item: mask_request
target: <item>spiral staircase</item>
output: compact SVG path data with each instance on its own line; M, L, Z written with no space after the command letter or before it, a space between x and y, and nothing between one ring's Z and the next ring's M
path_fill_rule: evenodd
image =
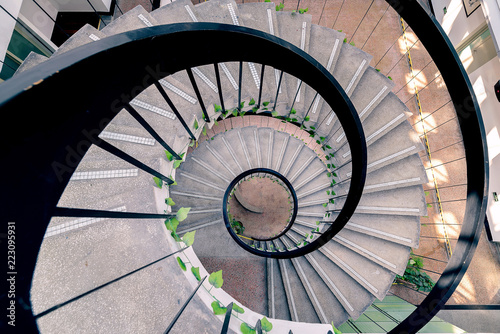
M383 300L396 276L405 272L411 248L419 247L420 219L427 211L422 185L428 181L419 154L425 147L407 120L411 113L392 91L394 82L369 65L372 56L344 41L345 33L311 24L311 15L278 11L273 3L236 4L233 0L214 0L194 6L190 0L178 0L149 13L138 5L99 31L87 24L60 47L50 60L32 52L15 75L35 83L27 93L53 81L58 69L72 77L71 57L80 57L91 69L89 54L106 57L107 48L122 45L120 61L96 66L119 74L122 62L140 63L126 43L140 39L143 43L134 48L148 47L156 35L189 31L177 39L180 44L164 44L158 55L159 68L138 65L131 70L129 91L120 91L120 79L106 81L94 89L88 78L74 76L82 98L89 95L90 107L74 119L64 117L62 104L72 102L65 96L56 108L63 136L75 144L58 149L65 158L65 165L50 161L51 184L63 194L51 198L58 206L43 214L49 225L29 231L42 240L31 287L32 312L42 333L93 332L148 333L164 331L184 300L193 298L172 332L219 333L225 315L214 316L210 306L215 300L225 306L234 302L246 311L231 318L229 331L239 332L242 322L252 326L265 315L273 324L272 333L324 333L362 315L376 299ZM288 229L278 237L260 241L242 237L231 229L227 213L228 190L232 181L249 170L262 174L269 169L288 179L297 201L297 211ZM207 282L180 268L176 256L189 267L199 267L201 278L209 275L199 258L230 255L236 259L265 260L267 288L267 312L259 314ZM274 50L262 40L275 36L276 47L300 54L326 75L331 85L321 91L303 63L279 65L279 56L267 63L256 61ZM218 45L189 56L200 61L198 66L184 66L184 56L193 51L177 52L177 47L194 50L204 31L231 30L228 25L246 27L269 34L245 39L256 32L244 29L228 40L206 39ZM166 229L164 222L189 206L189 214L175 229L179 237L196 230L195 244L189 248ZM69 130L80 123L87 125L94 105L109 106L106 115L91 116L95 131L86 126L76 137ZM238 62L231 54L217 62L204 61L252 47L260 50ZM35 124L29 126L40 145L53 143L55 133L42 134ZM31 80L43 64L51 74L40 81ZM91 95L108 88L114 95L107 100ZM142 29L178 23L168 31ZM215 135L208 140L196 142L209 128ZM165 62L181 64L177 70L164 71ZM93 289L124 275L128 276L89 294ZM158 259L163 259L131 275L126 274ZM485 214L477 197L478 214ZM147 30L151 39L141 37L140 33ZM19 285L30 287L30 277ZM197 22L223 25L196 26ZM26 327L32 322L28 309ZM69 114L73 105L66 104Z

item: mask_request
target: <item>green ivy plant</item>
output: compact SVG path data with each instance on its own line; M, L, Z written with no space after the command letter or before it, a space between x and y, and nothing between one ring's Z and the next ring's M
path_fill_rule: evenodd
M423 267L423 259L412 254L409 259L407 265L405 272L402 276L396 275L394 283L408 284L415 287L419 291L429 292L434 286L435 282L431 279L429 275L421 270Z

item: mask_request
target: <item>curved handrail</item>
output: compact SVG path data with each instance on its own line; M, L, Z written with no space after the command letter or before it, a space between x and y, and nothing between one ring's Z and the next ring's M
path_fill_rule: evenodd
M17 304L23 306L18 309L17 320L31 332L37 328L32 314L29 293L38 250L57 203L73 172L92 143L100 140L98 135L122 107L157 80L178 71L201 65L234 61L248 61L269 65L295 76L316 90L330 106L334 106L339 119L344 128L352 151L352 180L345 205L332 226L315 242L303 247L300 252L312 251L328 241L348 222L360 199L366 175L366 144L362 126L355 108L339 84L322 65L300 49L281 39L263 32L238 26L210 23L183 23L141 29L115 35L75 49L48 60L34 69L26 71L4 83L0 95L0 108L4 115L10 115L9 126L1 134L0 146L3 153L0 160L10 178L2 181L3 191L0 198L6 209L1 211L3 220L16 222L18 228ZM261 47L245 48L237 52L221 52L217 46L220 39L231 45L258 45ZM30 180L34 186L29 189L29 197L33 202L27 202L26 190L18 180ZM45 114L49 111L54 118L47 124ZM55 91L60 95L48 101ZM292 252L283 257L295 256ZM198 56L203 49L203 57ZM98 77L107 80L94 80ZM175 52L170 48L176 46Z
M443 77L454 105L462 134L466 157L467 175L467 197L465 213L461 232L454 251L453 255L435 286L414 312L391 331L391 333L415 333L434 317L450 297L460 282L471 261L480 236L484 220L487 200L488 176L488 158L485 132L478 103L468 76L450 40L435 18L429 15L425 9L416 1L408 0L386 0L412 28L432 58Z
M239 246L256 255L267 257L273 257L268 252L259 250L250 246L242 241L235 232L231 226L230 223L227 206L230 194L237 184L243 179L249 175L262 173L265 174L269 174L277 178L282 182L283 182L290 192L293 200L293 206L292 215L288 224L279 234L270 238L262 239L253 238L254 240L261 241L271 241L279 238L288 232L292 226L296 218L298 210L298 201L296 193L292 185L287 178L286 178L280 173L272 169L264 168L255 168L246 171L236 176L227 187L223 197L222 207L223 219L227 229L231 236Z

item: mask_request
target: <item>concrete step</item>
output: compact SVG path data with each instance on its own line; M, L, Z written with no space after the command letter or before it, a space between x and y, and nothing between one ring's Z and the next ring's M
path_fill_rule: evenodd
M110 36L133 30L149 27L159 24L140 4L134 8L130 10L123 15L114 20L103 28L101 32L107 36Z
M417 133L416 133L408 122L403 122L367 148L367 152L368 158L367 171L370 172L388 165L418 152L424 149L424 147ZM351 163L345 164L336 172L340 180L344 180L350 177Z
M309 54L322 64L330 73L333 73L338 60L345 36L345 34L341 32L314 24L311 26L310 37ZM307 86L305 91L304 114L309 110L310 121L304 124L309 125L314 125L318 120L319 114L324 101L321 97L316 95L316 91ZM305 114L300 116L305 117Z
M88 291L171 253L171 249L162 220L138 219L132 220L108 219L76 230L46 238L40 250L31 293L34 309L39 313L51 307ZM54 331L60 333L76 331L91 332L96 330L96 323L87 319L109 319L98 324L99 328L108 332L126 332L147 333L163 331L165 327L165 319L170 319L179 309L178 300L185 301L192 291L192 287L177 264L174 256L130 276L116 284L112 284L75 302L68 308L63 308L40 319L38 325L42 331ZM197 326L203 327L211 332L219 330L216 318L208 319L202 312L204 306L200 300L195 299L191 302L194 309L187 308L185 315L191 319L202 318L193 325L196 332L203 330ZM133 323L118 321L124 315L128 318L137 318ZM136 294L138 286L148 286L147 290L140 294ZM74 316L83 313L88 314L90 318ZM169 291L170 298L163 298L165 291ZM176 282L176 289L171 289L171 282ZM151 319L163 319L163 321L151 321Z
M257 127L245 127L240 130L241 136L241 140L245 143L244 151L249 161L252 168L262 168L262 160L261 147L259 139Z
M307 52L309 51L310 35L312 16L307 14L297 14L280 11L276 13L280 33L280 37L292 44ZM285 84L284 88L286 88L288 97L288 102L289 108L293 104L295 110L304 110L305 87L300 86L301 81L290 75L285 73L284 76L285 80ZM286 115L282 111L280 114Z
M310 264L308 256L304 257L292 258L291 261L302 283L314 309L321 323L331 323L333 320L340 324L346 321L349 317L342 305L331 291L329 286L322 279L321 275L315 270L314 261ZM290 246L295 242L290 242L283 238L283 243Z
M214 1L202 2L194 7L194 14L199 22L209 22L229 24L234 25L234 19L238 20L238 8L236 4L233 0L218 0ZM221 63L221 80L224 80L224 88L224 93L231 92L238 93L239 85L239 62L228 62L223 65ZM249 102L251 93L248 90L249 84L248 86L246 81L242 86L241 89L242 100Z
M47 57L39 54L32 51L28 55L23 62L18 68L15 73L14 76L27 70L32 68L48 59Z
M337 266L340 268L354 280L374 296L380 300L382 300L391 286L396 274L365 257L336 242L331 241L318 250ZM299 235L306 235L302 231Z
M367 174L365 185L363 192L364 194L390 190L393 189L427 183L427 175L423 165L422 161L418 155L413 154L394 163L371 172ZM337 196L347 195L350 183L348 182L337 183L333 188Z
M381 215L373 214L355 213L345 227L347 229L389 241L414 248L418 248L419 244L420 226L420 220L418 216L396 215ZM332 217L336 217L336 214L332 214Z
M268 304L269 309L268 312L268 317L275 319L291 320L291 316L289 308L288 309L287 299L279 263L277 259L268 258L266 261L267 269L267 282Z
M397 215L402 215L427 216L427 208L423 189L421 185L412 186L388 190L389 191L381 191L374 193L363 194L356 210L357 213L366 213L388 215L396 214ZM345 197L335 199L335 204L330 205L329 208L340 209L344 205Z
M288 302L288 307L291 315L292 321L315 323L319 323L320 321L304 287L290 259L278 260ZM281 241L277 240L273 241L275 248L277 247L281 248L285 247Z
M238 4L238 18L241 25L268 33L272 35L280 36L277 22L275 6L273 3L246 3L242 4ZM274 103L279 79L279 71L271 67L265 67L264 74L264 84L262 92L262 102L266 101ZM279 95L278 103L287 103L287 97L286 90L282 90ZM260 77L260 67L256 66L257 73ZM254 98L257 102L257 97Z
M344 322L350 317L357 319L372 302L375 298L334 263L319 251L312 253L298 259L306 260L309 265L305 271L308 277L315 276L314 282L320 281L328 290L323 289L323 292L315 295L319 298L326 299L325 296L334 297L334 300L321 300L321 304L325 305L324 309L333 315L329 316L336 326ZM291 236L291 239L296 242L297 238Z
M405 271L409 255L410 247L394 243L365 234L346 229L342 229L329 243L337 242L385 268L401 276Z
M256 130L258 130L258 134L259 139L261 156L262 160L262 167L270 169L272 168L274 140L275 133L274 129L265 127L260 127Z
M295 166L291 170L289 179L297 192L307 185L314 187L326 183L330 181L330 177L328 175L326 167L322 161L308 148L305 155L298 160ZM306 159L307 155L309 158Z
M62 54L68 51L78 47L101 39L107 36L106 34L98 30L89 24L86 24L75 33L58 48L54 53L52 57Z
M386 96L389 94L394 86L394 82L383 75L371 67L368 67L362 76L351 97L353 104L358 113L360 120L363 122ZM335 145L331 147L338 147L345 142L345 134L343 130L337 131L340 126L340 122L336 121L333 125L329 133L333 133L337 132L330 142ZM335 120L339 120L336 117Z

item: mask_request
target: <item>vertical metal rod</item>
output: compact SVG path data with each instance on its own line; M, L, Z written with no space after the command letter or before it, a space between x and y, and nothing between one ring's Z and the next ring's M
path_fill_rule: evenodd
M229 322L230 322L233 305L233 302L232 302L227 306L227 310L226 312L224 321L223 326L221 332L221 334L227 334L229 327Z
M242 73L243 63L244 62L240 61L239 66L239 79L238 96L238 109L241 113L242 106L241 105L241 100L242 82Z
M164 333L165 334L169 333L172 328L175 324L178 319L184 310L192 299L207 277L206 275L200 282L196 288L189 297L178 312Z
M59 29L60 30L69 38L70 37L58 23L46 12L44 8L40 6L36 0L32 0L48 17L52 20Z
M185 250L186 248L181 249L161 258L150 263L146 265L132 271L115 279L90 290L71 299L65 302L56 305L34 316L37 319L52 312L53 311L77 300L92 293L105 287L120 280L148 267L161 261L177 253Z
M174 181L162 174L156 171L128 154L107 142L103 140L97 139L92 143L94 144L102 149L119 158L150 174L164 181L169 185L174 184Z
M124 14L120 7L119 6L117 2L117 0L114 0L114 3L115 5L118 9L122 15Z
M124 107L136 121L138 121L148 133L150 133L152 137L160 143L169 153L173 155L174 159L178 160L182 160L182 157L179 156L163 139L135 109L128 103L124 105Z
M304 118L301 123L301 127L304 123L304 122L308 115L314 103L314 102L318 96L318 93L316 93L307 111L305 116L304 117Z
M349 41L349 43L350 43L358 30L360 26L364 20L369 11L372 6L374 2L374 0L372 0L372 1L369 6L367 10L363 16L361 20L355 30L355 31L351 37Z
M256 334L262 334L262 330L261 321L260 318L258 321L257 319L256 327L255 325Z
M361 49L362 51L368 41L371 37L373 33L376 29L383 18L387 12L390 6L391 5L388 5L382 16L380 18L368 37L365 41Z
M276 93L275 102L273 107L273 111L275 111L277 104L279 92L282 80L283 75L283 71L281 71L279 79Z
M225 116L226 113L226 109L225 108L223 95L221 81L220 76L219 65L218 63L214 63L214 67L216 78L218 91L219 93L220 104L221 103L222 112Z
M192 140L196 140L194 135L175 106L171 100L168 96L162 85L155 78L154 80L154 84L171 109L179 120L189 135Z
M94 12L99 19L104 25L105 26L106 26L105 22L102 19L100 15L99 15L94 7L90 1L91 0L87 0L87 1L94 11Z
M200 92L192 72L192 68L187 68L186 71L188 75L190 81L192 85L196 95L201 107L206 122L210 124L210 120L204 103Z
M298 95L300 91L302 83L304 82L302 81L300 81L300 82L295 95L292 103L290 111L288 117L290 117L292 113L293 108L296 101Z
M264 77L265 65L263 64L262 63L260 81L259 93L257 105L257 108L260 108L261 102L262 93Z

